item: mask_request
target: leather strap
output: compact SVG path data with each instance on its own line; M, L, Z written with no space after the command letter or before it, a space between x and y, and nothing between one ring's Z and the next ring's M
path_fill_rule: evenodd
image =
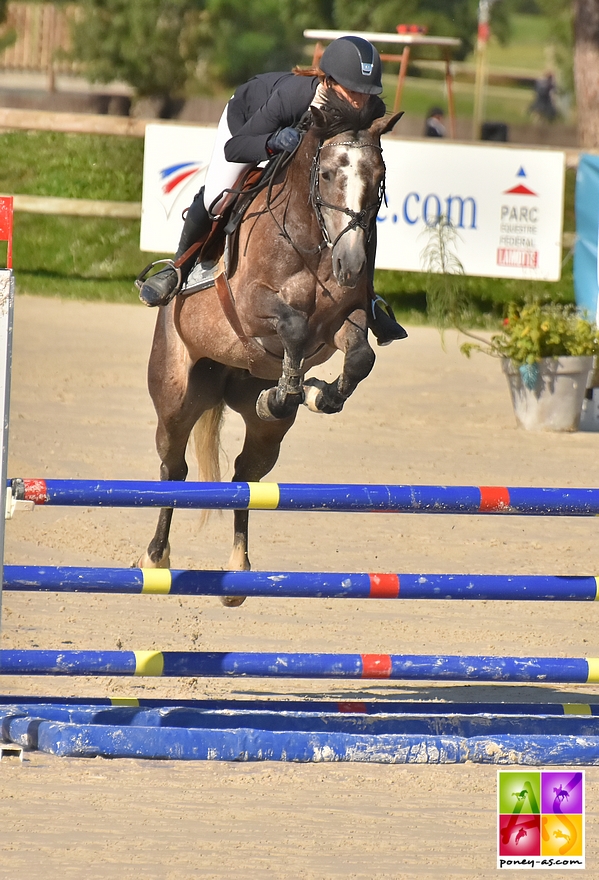
M204 244L207 237L202 237L202 238L190 246L181 256L174 260L173 264L175 268L179 268L190 258L199 251Z
M248 371L253 375L253 366L257 355L270 357L280 365L281 358L259 345L253 338L246 335L243 329L237 312L233 295L226 272L224 271L216 276L214 283L222 309L229 323L244 347L248 361Z
M256 345L244 332L238 316L229 282L226 274L223 270L215 279L215 286L223 312L229 323L244 347L248 361L248 369L251 374L256 350Z

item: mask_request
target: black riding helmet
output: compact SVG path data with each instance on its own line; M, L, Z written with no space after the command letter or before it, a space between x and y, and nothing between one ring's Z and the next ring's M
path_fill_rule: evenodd
M368 94L378 94L382 93L381 70L381 62L379 54L375 47L367 40L356 36L344 36L329 44L322 55L319 66L322 71L348 90Z

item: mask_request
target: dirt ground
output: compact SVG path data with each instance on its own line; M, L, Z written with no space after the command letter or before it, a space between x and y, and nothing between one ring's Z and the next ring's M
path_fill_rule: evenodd
M115 880L210 878L487 878L496 875L496 767L479 765L243 764L59 758L31 752L24 763L5 757L0 764L0 878ZM1 646L29 648L304 651L599 656L596 631L599 608L596 604L251 599L238 609L224 608L217 599L158 596L108 596L4 593ZM455 335L412 327L408 340L378 351L375 369L338 416L319 416L302 409L270 479L293 482L356 482L569 487L598 485L598 433L534 434L517 430L500 364L481 355L469 361L460 354ZM139 306L75 303L16 296L9 462L9 477L157 479L153 410L144 383L155 314ZM590 519L562 518L256 512L252 515L251 552L254 569L411 572L591 574L597 571L596 527ZM322 681L9 677L1 682L5 694L188 698L209 696L353 699L404 699L597 701L597 687L443 686L429 683ZM153 533L155 511L54 508L19 514L7 524L5 560L9 563L128 566L136 560ZM201 534L198 512L177 512L172 533L172 565L177 568L224 568L230 550L232 514L215 515ZM586 769L587 877L599 877L599 768ZM232 415L224 430L225 478L239 446L242 427Z

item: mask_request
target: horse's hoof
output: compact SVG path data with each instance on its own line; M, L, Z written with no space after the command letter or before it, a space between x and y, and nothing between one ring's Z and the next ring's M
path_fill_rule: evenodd
M305 382L303 387L304 391L304 404L311 412L320 413L322 414L323 410L318 405L322 403L323 395L323 390L326 383L322 380L311 378Z
M167 545L161 557L157 561L153 560L147 549L139 559L135 567L142 569L144 568L157 569L170 569L170 545Z
M226 596L221 596L220 599L222 604L227 607L238 607L245 602L246 597Z
M345 401L338 393L333 386L321 380L315 378L311 378L304 383L304 404L313 412L324 414L335 414L340 412L343 408Z
M272 389L264 389L259 393L256 403L256 412L259 418L266 421L273 421L278 419L271 411L269 403L269 395Z
M295 414L299 406L304 400L304 395L303 390L298 393L288 393L282 402L277 400L277 388L265 389L259 394L256 403L256 410L257 414L262 420L269 421L280 420L288 418Z

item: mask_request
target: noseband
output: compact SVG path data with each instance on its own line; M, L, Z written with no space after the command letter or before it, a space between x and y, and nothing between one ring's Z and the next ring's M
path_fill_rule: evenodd
M338 242L345 233L359 227L368 233L372 211L378 213L384 194L384 177L380 184L377 201L356 212L350 208L332 204L327 202L322 198L319 185L320 163L320 155L322 150L328 147L346 146L352 148L373 148L382 153L382 146L372 143L359 143L352 142L342 142L320 143L313 160L310 177L310 200L316 214L323 238L325 247L334 248ZM332 242L322 214L322 208L339 211L347 215L350 219L348 223Z

